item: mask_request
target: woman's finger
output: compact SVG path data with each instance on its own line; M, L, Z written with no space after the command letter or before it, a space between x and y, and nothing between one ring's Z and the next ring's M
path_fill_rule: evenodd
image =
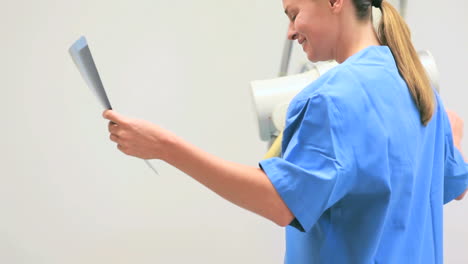
M126 154L128 154L126 152L127 148L120 144L117 144L117 148L122 152Z
M103 116L104 118L117 124L124 124L125 122L125 117L122 116L116 112L112 110L106 110L103 112Z
M111 121L110 121L108 125L108 131L111 133L115 133L117 128L118 128L118 125L115 123Z

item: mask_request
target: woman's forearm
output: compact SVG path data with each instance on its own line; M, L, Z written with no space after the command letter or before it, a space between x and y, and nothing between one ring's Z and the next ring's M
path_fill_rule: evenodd
M259 168L251 167L227 161L219 158L204 151L174 135L167 143L166 153L163 160L184 172L222 197L239 206L267 218L281 226L286 226L292 221L294 217L281 198L264 172Z
M161 159L178 168L229 201L269 219L281 226L288 225L293 219L292 214L278 194L266 175L261 169L238 164L223 160L205 152L170 132L158 126L147 121L129 118L107 109L102 115L109 120L108 129L110 133L110 139L116 143L119 150L126 154L144 159Z
M465 156L462 151L461 145L460 143L454 146L459 150L459 151L463 158L466 163L467 161L467 160ZM464 193L457 197L455 200L461 200L465 197L468 192L468 189L466 189Z

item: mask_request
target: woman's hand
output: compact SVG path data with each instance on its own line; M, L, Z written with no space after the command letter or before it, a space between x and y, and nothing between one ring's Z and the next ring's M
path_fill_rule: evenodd
M147 121L129 118L121 115L112 110L107 110L103 112L103 118L110 120L108 127L110 134L110 139L117 144L117 148L125 154L144 159L164 159L168 144L173 135L173 134Z

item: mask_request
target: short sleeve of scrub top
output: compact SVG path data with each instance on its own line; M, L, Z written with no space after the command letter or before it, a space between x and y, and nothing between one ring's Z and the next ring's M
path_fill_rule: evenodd
M316 96L296 101L289 107L287 125L284 134L284 138L282 148L284 150L282 158L274 158L261 161L260 166L268 176L282 198L296 218L291 225L302 231L310 230L324 212L345 195L347 191L352 185L353 177L349 171L348 160L351 156L345 144L341 142L346 134L341 124L340 114L337 110L331 98L318 94Z

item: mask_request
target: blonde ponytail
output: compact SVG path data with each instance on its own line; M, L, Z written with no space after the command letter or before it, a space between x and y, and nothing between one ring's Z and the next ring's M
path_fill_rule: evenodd
M421 123L426 126L431 119L435 108L435 98L428 77L416 51L411 41L410 31L407 25L396 9L386 1L383 1L380 8L382 13L382 17L378 29L378 37L382 45L387 45L390 49L393 55L400 74L407 84L409 90L420 114Z

